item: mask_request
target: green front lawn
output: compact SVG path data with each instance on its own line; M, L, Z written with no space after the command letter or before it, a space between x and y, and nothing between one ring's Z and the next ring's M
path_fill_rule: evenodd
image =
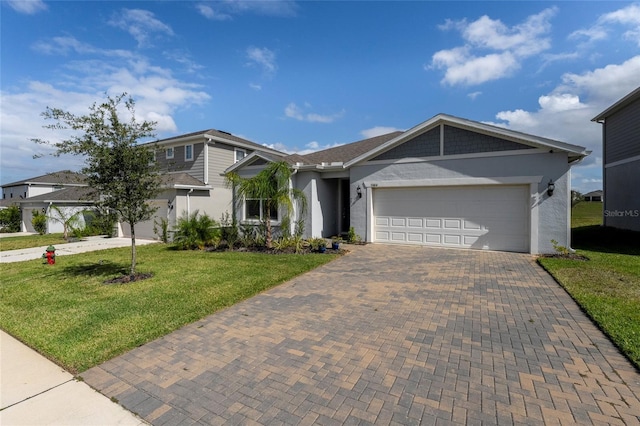
M44 250L47 246L68 243L63 238L61 232L56 234L36 235L20 236L0 238L0 251L7 251L42 246Z
M127 271L130 252L128 248L107 250L57 258L55 265L44 265L38 260L3 265L2 280L0 286L0 327L73 372L80 372L118 355L267 289L332 260L337 255L280 255L234 252L216 253L172 250L163 244L138 247L138 272L153 272L153 278L128 284L103 284L105 280L118 276Z
M602 203L579 203L573 210L572 246L578 253L588 257L588 261L554 258L539 258L540 264L550 272L588 314L622 351L640 368L640 234L629 231L622 231L599 226L602 221Z

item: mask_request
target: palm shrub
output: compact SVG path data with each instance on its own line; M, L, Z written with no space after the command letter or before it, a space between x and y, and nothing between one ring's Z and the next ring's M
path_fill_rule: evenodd
M234 172L227 173L225 177L226 183L237 195L236 199L239 207L247 199L261 200L261 221L264 226L264 244L267 248L271 248L273 240L271 218L271 212L283 211L283 218L289 218L294 211L294 201L299 208L299 214L303 216L307 206L307 201L303 192L290 186L293 173L289 165L285 162L275 162L270 164L254 176L249 178L242 177ZM290 225L285 224L286 228L290 230Z
M220 231L219 224L213 219L206 214L200 215L198 209L189 215L185 212L178 220L175 229L173 242L179 248L185 250L203 249L208 246L217 246L220 241Z
M39 234L43 236L46 232L47 226L47 219L46 215L38 210L32 210L32 217L31 222L35 231Z
M87 213L87 210L76 211L64 209L55 205L51 205L49 209L53 212L47 217L50 219L59 222L63 227L63 238L68 241L70 233L78 236L82 236L76 232L84 228L84 214Z

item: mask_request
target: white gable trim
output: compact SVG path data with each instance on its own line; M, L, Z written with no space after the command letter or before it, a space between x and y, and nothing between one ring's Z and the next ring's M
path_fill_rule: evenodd
M569 153L570 162L584 157L590 153L583 147L519 132L469 120L443 114L439 114L424 122L410 129L397 137L358 157L346 163L343 167L347 168L364 161L366 161L409 140L440 125L441 145L441 155L443 150L442 129L442 125L448 125L471 131L477 133L495 137L547 150L559 150Z

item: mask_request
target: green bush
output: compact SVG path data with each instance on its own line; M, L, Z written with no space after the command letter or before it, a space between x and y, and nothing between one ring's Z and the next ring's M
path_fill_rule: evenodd
M5 209L0 209L0 224L1 232L10 233L17 232L21 232L21 210L17 205L13 205Z
M154 219L154 224L153 231L159 238L165 244L169 242L169 223L167 218L160 218L155 220Z
M31 222L35 231L41 235L45 235L47 228L47 218L45 214L38 210L32 210L32 217Z
M232 250L239 243L240 237L238 226L236 221L230 218L228 211L221 216L220 224L221 226L221 240L227 243L228 248Z
M89 214L85 214L85 233L88 235L107 235L113 238L116 222L117 224L117 214L109 211L108 209L100 208Z
M184 214L178 220L176 227L173 241L176 247L185 250L203 249L208 246L212 246L216 247L220 242L220 229L218 223L207 215L199 215L198 209L190 215Z

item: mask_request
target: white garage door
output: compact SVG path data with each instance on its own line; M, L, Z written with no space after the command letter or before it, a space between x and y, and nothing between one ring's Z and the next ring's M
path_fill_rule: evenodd
M522 252L529 252L529 193L528 186L518 185L497 185L492 186L439 187L419 188L384 188L374 189L373 207L374 211L374 241L379 242L426 245Z

